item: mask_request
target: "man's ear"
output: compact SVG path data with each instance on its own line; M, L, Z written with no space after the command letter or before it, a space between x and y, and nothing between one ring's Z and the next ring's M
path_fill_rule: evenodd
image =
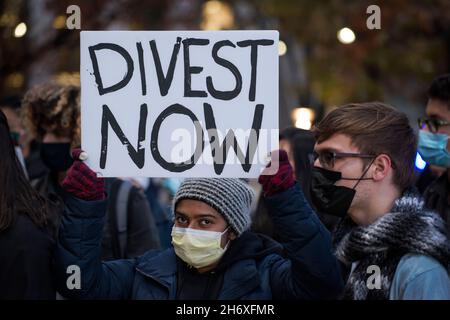
M372 174L372 177L374 181L380 181L384 179L389 173L392 169L392 164L391 160L389 156L385 154L381 154L374 160L373 164L374 168L375 168Z

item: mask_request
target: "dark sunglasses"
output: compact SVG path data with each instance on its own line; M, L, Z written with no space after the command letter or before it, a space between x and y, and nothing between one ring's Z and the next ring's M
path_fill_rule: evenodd
M450 122L434 118L424 117L420 117L418 120L418 125L420 129L424 129L425 127L426 126L430 132L435 133L439 132L438 131L441 126L446 126L450 125Z
M330 151L321 151L320 153L314 152L314 161L318 159L322 167L327 168L333 168L335 164L336 159L339 159L352 157L370 159L377 157L373 155L362 154L356 153L342 153Z

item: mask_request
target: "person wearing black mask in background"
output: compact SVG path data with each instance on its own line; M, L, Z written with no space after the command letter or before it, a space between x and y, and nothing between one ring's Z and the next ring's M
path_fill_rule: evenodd
M80 125L79 88L72 86L61 86L51 83L35 86L26 93L22 102L22 116L25 128L30 136L39 142L39 155L47 170L46 174L31 180L31 183L40 191L44 193L57 193L59 184L63 179L65 175L65 171L70 167L73 162L71 155L71 148L80 145Z
M40 142L40 157L49 170L48 174L32 181L32 185L42 194L47 196L55 206L60 208L64 206L62 199L63 192L60 185L65 177L67 169L74 163L70 153L72 149L80 146L80 88L75 86L62 86L55 83L45 83L34 87L25 94L22 104L22 113L25 126L33 138ZM140 255L150 249L158 249L160 245L158 231L147 200L142 190L134 186L130 182L115 178L106 179L108 199L108 222L105 227L102 244L102 258L106 260L122 258L131 258Z
M424 200L412 187L414 180L414 161L416 154L417 139L406 115L383 103L371 102L372 103L350 104L334 109L315 127L316 140L315 151L316 157L312 183L312 199L316 206L325 212L332 212L345 218L334 235L337 244L336 253L339 260L349 268L350 272L343 295L344 299L361 300L377 299L406 300L450 299L450 281L447 268L450 257L450 243L445 231L445 223L438 214L425 208Z
M32 187L28 181L18 158L17 158L6 117L0 109L0 149L2 153L0 160L0 299L55 299L56 295L51 268L55 245L55 236L51 227L51 220L46 201Z

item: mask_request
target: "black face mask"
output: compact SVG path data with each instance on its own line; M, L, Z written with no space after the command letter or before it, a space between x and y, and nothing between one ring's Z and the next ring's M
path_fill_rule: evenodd
M364 172L360 178L355 179L343 178L340 172L328 170L318 167L314 167L312 172L311 195L313 204L314 204L319 212L329 214L340 217L344 217L346 215L356 193L355 189L361 180L373 180L370 178L363 178L365 174L366 174L372 163L371 163ZM343 187L345 186L336 186L335 183L340 180L357 180L357 182L353 188Z
M52 172L59 172L68 170L73 163L73 160L71 156L71 147L70 143L42 143L40 147L40 155L43 162Z

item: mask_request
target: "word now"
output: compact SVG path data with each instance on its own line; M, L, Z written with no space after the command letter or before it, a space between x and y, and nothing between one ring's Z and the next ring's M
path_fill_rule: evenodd
M159 165L165 169L172 172L182 172L192 168L196 164L203 152L205 145L203 129L197 117L191 110L180 104L173 104L168 107L156 118L151 131L151 139L150 143L152 156ZM214 116L213 109L209 103L203 103L205 121L205 125L209 136L209 141L212 147L211 150L214 161L213 165L216 174L220 175L224 168L228 150L232 147L240 162L244 171L248 173L251 168L253 158L257 149L263 116L264 104L256 104L251 129L251 136L245 154L239 147L235 134L233 130L229 130L223 142L219 142L216 122ZM195 150L188 161L177 163L168 161L161 156L158 144L159 131L164 120L170 116L176 114L187 116L192 122L195 128L197 140ZM148 109L147 104L143 103L140 107L140 115L138 129L138 137L137 148L135 149L123 132L116 119L107 104L102 106L101 141L100 168L104 169L106 164L108 149L108 130L110 126L123 145L127 147L128 154L134 163L138 168L142 169L145 163L145 147L142 146L142 142L146 140L146 133ZM219 149L221 152L214 152Z

